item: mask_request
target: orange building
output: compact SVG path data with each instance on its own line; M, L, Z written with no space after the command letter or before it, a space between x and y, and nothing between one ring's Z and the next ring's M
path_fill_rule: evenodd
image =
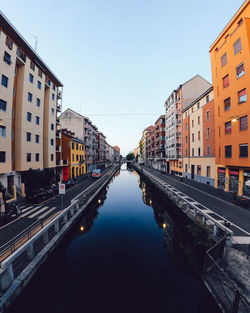
M248 186L250 183L250 161L249 156L250 132L248 127L248 123L250 110L250 101L248 98L248 94L250 86L250 55L250 1L246 0L226 26L211 46L210 51L213 83L214 89L215 113L216 166L216 173L215 186L221 189L243 195L250 196L250 189Z

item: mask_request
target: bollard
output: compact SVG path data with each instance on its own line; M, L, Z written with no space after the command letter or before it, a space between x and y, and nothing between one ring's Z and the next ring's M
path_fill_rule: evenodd
M213 231L213 235L216 236L217 234L217 226L218 225L214 224Z

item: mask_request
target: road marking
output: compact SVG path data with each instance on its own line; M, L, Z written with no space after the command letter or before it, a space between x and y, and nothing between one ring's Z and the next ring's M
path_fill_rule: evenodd
M22 213L24 213L28 210L35 207L36 206L28 206L30 207L26 207L25 209L22 209Z
M46 206L44 207L38 211L37 211L33 214L27 217L29 218L33 218L41 213L47 209L49 208Z
M233 236L233 243L242 244L250 244L250 237L242 236Z
M51 209L47 211L42 215L38 217L38 219L42 219L43 218L47 215L51 213L51 212L57 208L58 207L52 207Z

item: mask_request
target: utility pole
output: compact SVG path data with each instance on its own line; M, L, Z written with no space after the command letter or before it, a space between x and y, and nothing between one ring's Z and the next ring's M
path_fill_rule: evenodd
M38 37L34 35L33 35L35 39L35 51L37 51Z

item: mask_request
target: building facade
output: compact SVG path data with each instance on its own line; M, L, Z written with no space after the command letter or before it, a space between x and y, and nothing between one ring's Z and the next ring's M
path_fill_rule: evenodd
M83 141L76 138L74 133L66 129L62 129L62 155L64 160L67 160L67 166L63 168L63 179L64 181L68 181L68 179L76 178L86 173L85 154L85 145Z
M247 0L243 4L219 35L210 48L210 52L213 84L214 88L215 112L217 117L215 121L216 155L216 173L215 186L220 189L241 195L250 196L250 160L249 156L250 132L248 125L250 110L249 111L250 101L248 95L250 83L250 74L248 70L250 67L250 2Z
M214 104L213 87L210 87L209 89L184 109L182 113L183 123L182 135L183 176L196 181L214 186L215 178L215 119Z
M173 91L168 98L165 103L165 108L166 112L165 116L166 120L166 171L170 173L175 173L181 175L183 171L182 138L183 134L182 133L182 112L186 107L211 86L212 85L199 75L196 75Z
M19 192L25 182L25 173L30 169L38 169L51 168L59 176L63 165L61 151L60 123L57 116L61 110L62 100L62 84L49 68L1 12L0 13L0 74L1 78L0 93L0 180L10 194L14 184Z

